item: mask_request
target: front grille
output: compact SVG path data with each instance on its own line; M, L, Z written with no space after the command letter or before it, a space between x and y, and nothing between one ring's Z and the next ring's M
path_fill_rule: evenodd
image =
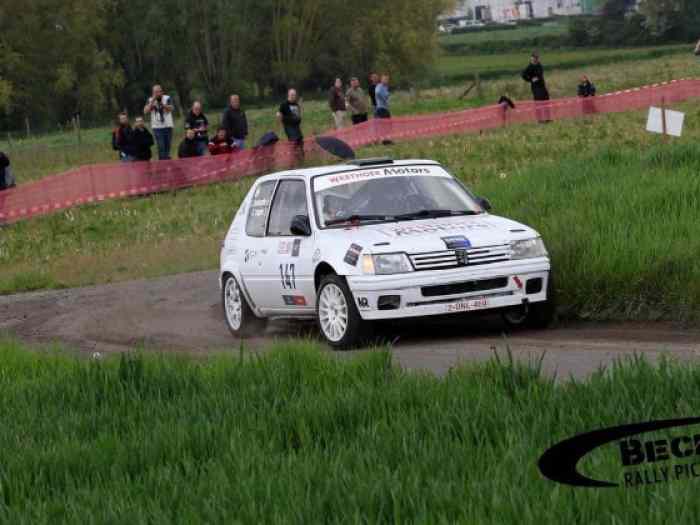
M508 286L508 277L499 278L450 284L422 287L422 295L425 297L431 297L451 295L470 293L504 288Z
M507 261L511 260L512 252L509 244L498 245L475 248L464 250L466 258L461 257L460 250L449 250L417 254L412 254L409 256L415 270L419 271L438 270L469 266L481 265Z

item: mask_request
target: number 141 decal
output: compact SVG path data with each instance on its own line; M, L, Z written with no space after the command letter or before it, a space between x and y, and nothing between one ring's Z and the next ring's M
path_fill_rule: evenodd
M282 286L283 289L296 289L295 270L295 264L280 264L280 274Z

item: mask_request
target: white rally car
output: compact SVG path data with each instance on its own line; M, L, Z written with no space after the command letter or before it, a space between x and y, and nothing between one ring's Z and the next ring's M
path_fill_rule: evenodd
M544 243L537 232L521 223L489 214L489 201L475 196L435 161L369 159L336 166L281 172L259 178L241 204L221 248L220 281L225 317L231 331L239 337L260 333L267 318L317 318L323 336L335 348L347 348L361 343L370 331L372 321L498 309L511 325L546 326L553 315L554 307L551 295L550 262Z

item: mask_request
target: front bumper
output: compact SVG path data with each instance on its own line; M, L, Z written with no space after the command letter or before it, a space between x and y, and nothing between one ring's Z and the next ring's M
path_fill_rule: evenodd
M551 266L549 259L545 257L510 262L448 270L414 272L405 274L385 276L348 276L347 281L361 317L366 320L394 319L496 309L521 305L525 302L533 303L547 301L547 288ZM450 286L467 285L479 291L457 291L447 288L436 288ZM386 309L386 299L391 295L394 302L390 309ZM533 293L528 293L528 280L536 285L538 278L540 286L531 286ZM436 296L435 290L448 292ZM385 306L380 309L380 298ZM491 283L496 283L496 287L490 287Z

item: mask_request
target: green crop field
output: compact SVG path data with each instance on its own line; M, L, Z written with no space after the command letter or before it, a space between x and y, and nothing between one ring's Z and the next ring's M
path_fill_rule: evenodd
M595 66L614 64L619 67L627 62L640 61L677 55L688 55L693 45L673 45L659 47L620 49L578 49L541 51L541 59L546 68L559 70L570 69L578 69L589 74ZM511 52L503 54L484 54L448 55L440 57L435 68L436 79L446 84L472 79L477 72L482 78L495 78L518 77L521 71L527 66L531 49L526 48L519 52Z
M575 489L545 480L537 470L537 458L554 443L583 432L614 425L697 414L700 409L696 394L700 368L664 363L655 368L638 359L596 374L585 382L556 383L540 374L537 363L521 364L511 361L504 348L491 362L453 370L444 378L405 372L392 366L389 352L377 350L352 359L334 359L307 342L280 343L263 357L238 352L204 360L137 354L102 360L69 358L61 348L33 352L7 339L0 343L0 522L9 524L108 523L158 524L197 523L520 523L694 523L700 504L696 502L697 478L632 489ZM585 474L623 483L618 445L614 442L590 454L579 466Z
M446 35L440 37L439 41L441 45L446 46L457 44L480 45L487 45L494 42L512 41L513 42L527 40L535 38L544 37L560 36L566 34L567 30L567 24L563 22L551 22L540 26L522 27L518 27L513 29L482 31L475 31L466 33Z

